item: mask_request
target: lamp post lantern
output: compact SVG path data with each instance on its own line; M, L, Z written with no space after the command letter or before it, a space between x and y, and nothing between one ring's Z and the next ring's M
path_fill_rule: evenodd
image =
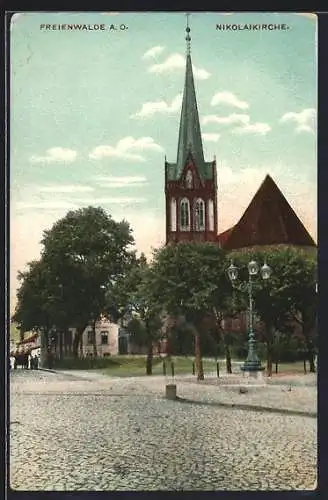
M248 340L248 353L247 358L241 368L245 375L257 376L258 372L262 372L265 368L261 366L261 362L257 355L256 342L253 326L253 278L259 273L259 267L256 261L253 260L248 263L248 285L249 307L249 317ZM231 264L228 269L228 274L233 286L238 278L238 269L231 260ZM261 269L261 273L262 279L267 280L271 277L271 268L265 262Z

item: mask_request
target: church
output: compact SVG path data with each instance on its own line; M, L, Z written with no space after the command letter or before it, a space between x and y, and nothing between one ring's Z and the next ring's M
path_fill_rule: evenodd
M211 242L216 243L228 251L247 248L284 245L300 247L314 251L316 244L270 175L266 176L252 200L237 224L222 233L218 233L217 167L215 158L211 161L205 161L202 140L193 73L190 49L191 38L189 25L187 25L186 32L187 51L185 77L176 162L172 163L165 160L166 237L166 244L185 242Z

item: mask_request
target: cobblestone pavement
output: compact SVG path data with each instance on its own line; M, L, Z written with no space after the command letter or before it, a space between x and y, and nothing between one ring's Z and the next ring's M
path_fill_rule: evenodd
M171 381L163 377L111 378L89 372L56 373L18 370L11 374L10 476L12 488L20 490L275 490L314 489L316 480L317 446L316 419L311 417L224 408L219 406L199 404L205 402L242 399L247 403L261 400L264 407L276 404L284 397L286 386L264 387L249 387L249 392L242 394L233 387L198 384L183 378L176 380L179 395L199 402L184 404L178 401L170 401L163 398L165 381ZM313 411L315 387L293 387L288 393L290 409L301 397Z

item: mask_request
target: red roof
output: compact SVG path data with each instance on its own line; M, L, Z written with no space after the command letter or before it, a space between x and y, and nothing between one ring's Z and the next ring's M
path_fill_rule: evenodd
M232 227L221 233L217 235L217 240L222 247L224 247L225 244L231 233L233 229L233 227Z
M218 235L218 240L225 249L231 250L244 247L283 244L305 246L316 246L314 241L280 190L271 177L267 175L251 202L239 221L233 228Z

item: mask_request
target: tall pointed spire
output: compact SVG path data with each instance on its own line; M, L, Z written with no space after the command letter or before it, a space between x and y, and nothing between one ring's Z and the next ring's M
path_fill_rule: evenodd
M191 38L190 34L189 19L189 13L186 14L187 20L187 24L186 31L187 33L186 38L187 46L187 50L186 54L190 56L191 48Z
M192 68L191 53L191 40L189 22L189 14L187 14L186 39L187 52L186 57L186 66L185 81L180 122L177 159L177 174L180 175L185 165L189 153L191 153L200 174L204 168L204 158L199 119Z

